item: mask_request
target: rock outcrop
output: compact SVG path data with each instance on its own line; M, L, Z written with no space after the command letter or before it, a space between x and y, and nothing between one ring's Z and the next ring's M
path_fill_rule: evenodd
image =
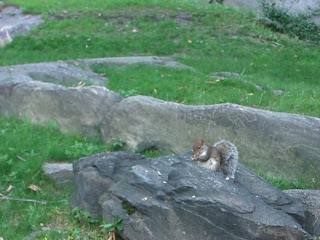
M32 122L41 124L56 122L59 130L83 134L90 137L101 137L105 143L110 143L114 137L123 139L128 149L142 150L154 147L164 152L180 154L184 152L192 146L195 138L203 138L211 144L223 139L233 142L238 148L240 155L240 162L254 165L265 171L270 171L275 174L280 173L295 178L314 179L320 182L320 119L301 115L272 112L245 107L234 104L220 104L208 106L191 106L158 100L151 97L136 96L123 99L120 95L100 86L74 87L69 88L54 84L22 79L17 75L15 80L0 80L0 112L6 116L14 116L28 119Z
M295 199L275 188L245 168L240 165L235 177L236 181L227 181L223 174L205 169L190 161L191 152L178 156L168 156L155 159L148 159L138 154L122 152L117 153L103 153L80 159L74 163L75 183L75 189L70 202L72 207L80 207L89 212L96 217L103 215L107 222L112 222L113 218L117 216L123 218L124 230L119 233L123 239L153 239L157 240L170 239L300 239L313 239L301 226L305 221L305 207L299 200Z
M229 140L235 144L239 150L240 162L259 165L263 169L267 169L275 173L286 173L292 176L301 176L307 178L320 180L320 119L293 114L279 113L255 109L234 104L220 104L208 106L191 106L158 100L150 97L136 96L124 99L115 105L101 124L101 136L105 143L111 142L111 136L121 137L127 144L129 148L141 150L155 147L165 152L180 154L190 148L196 138L204 138L207 142L212 144L223 139Z
M3 7L1 10L1 3L0 6L0 47L12 41L13 37L17 36L15 35L19 35L26 34L32 27L36 27L43 22L42 16L38 15L23 14L21 10L13 6L9 6Z

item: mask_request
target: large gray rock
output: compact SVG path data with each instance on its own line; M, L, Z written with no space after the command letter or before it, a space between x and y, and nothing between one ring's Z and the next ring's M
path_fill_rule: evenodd
M92 72L93 71L83 69L79 67L79 64L75 63L74 64L60 61L61 62L54 62L38 63L0 67L0 82L9 81L25 81L32 80L36 81L49 82L62 85L68 86L86 84L103 85L107 85L108 79L97 74Z
M222 104L207 106L190 106L158 100L150 97L138 96L123 99L117 94L103 87L75 87L69 88L52 84L29 80L27 81L0 81L0 111L6 116L15 116L28 119L35 123L41 123L56 122L59 129L75 133L81 133L87 136L100 137L106 143L112 142L114 137L122 138L129 149L142 150L155 147L164 152L170 152L180 154L191 148L196 138L204 138L210 145L220 140L226 139L234 143L238 148L240 155L240 162L257 166L262 170L281 174L285 173L288 177L320 180L320 119L292 114L270 112L232 104Z
M83 66L90 66L88 67L97 66L114 66L121 67L130 65L134 65L141 64L148 65L154 67L165 67L179 69L189 69L193 71L197 71L196 70L192 68L180 63L169 57L147 56L133 56L129 57L114 57L106 58L84 59L79 59L75 61L72 60L67 62L78 63Z
M132 153L119 152L121 153L104 153L74 161L75 189L70 202L72 207L78 206L89 212L96 217L102 214L108 223L116 216L123 218L124 230L119 233L123 239L153 239L157 240L170 239L288 239L313 239L302 227L298 222L299 221L303 224L306 220L304 215L305 209L302 203L277 189L272 186L240 165L239 171L236 172L236 182L227 181L223 174L205 169L190 161L191 153L175 157L173 156L161 157L157 159L147 159L140 155Z
M137 64L142 64L154 67L165 67L179 69L189 69L195 72L195 70L174 60L174 59L168 57L146 56L137 56L133 57L120 57L108 58L86 59L71 60L65 61L53 62L37 63L0 67L0 82L9 81L28 81L32 80L36 81L49 82L66 86L89 85L101 85L106 86L108 83L108 79L93 72L91 68L95 66L114 66L119 67Z
M103 118L110 110L111 106L118 102L122 99L120 95L113 92L103 87L96 86L84 87L74 87L68 88L58 85L47 83L32 81L12 81L0 82L0 111L6 116L15 116L28 119L34 123L45 124L55 122L62 131L77 133L82 133L91 137L99 137L99 127Z
M54 182L59 185L63 186L68 185L72 185L73 183L74 176L73 173L73 167L71 163L58 163L54 162L56 163L45 163L42 168L45 175L51 179Z
M0 6L0 47L12 41L13 37L17 35L26 34L32 27L36 27L43 22L42 16L38 15L23 14L21 10L17 8L12 6L8 6L1 9L1 3Z
M124 99L115 105L106 117L101 127L101 134L104 142L111 142L113 135L122 138L129 148L141 150L156 147L162 151L180 154L192 146L196 138L203 138L209 143L213 144L219 140L226 139L234 143L239 150L240 162L248 164L257 165L262 169L281 174L285 172L288 176L295 177L314 178L320 182L320 119L293 114L279 113L255 109L234 104L220 104L208 106L191 106L158 100L150 97L140 96L135 96Z

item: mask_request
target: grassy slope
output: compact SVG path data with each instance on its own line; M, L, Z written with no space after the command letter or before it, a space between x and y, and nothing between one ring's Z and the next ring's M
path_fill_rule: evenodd
M96 68L97 72L106 74L110 78L109 88L119 92L126 96L138 94L149 95L165 100L181 102L188 104L211 104L225 102L230 102L272 110L320 116L320 84L320 47L283 36L272 32L256 23L255 19L250 13L242 13L219 6L207 5L195 1L117 0L97 0L93 1L77 0L60 1L54 0L8 0L4 2L20 5L27 12L44 14L46 22L26 36L15 38L12 43L0 49L0 65L9 65L35 62L82 58L141 55L155 55L172 56L181 62L195 68L198 72L141 66L133 66L125 68ZM49 201L48 205L10 201L0 205L0 237L7 239L20 239L34 231L40 231L47 227L55 230L41 235L38 239L67 239L74 239L88 231L88 238L96 239L101 236L97 233L98 226L89 231L86 223L79 224L68 213L67 201L71 191L59 189L43 176L41 170L42 163L49 160L70 161L79 157L110 149L97 142L88 142L80 136L61 135L52 127L37 127L21 121L0 118L0 193L18 198L29 198ZM284 89L286 93L282 96L274 96L270 91L262 92L240 82L228 80L215 84L207 83L215 80L209 77L210 72L228 71L240 73L244 79L263 85L271 89ZM310 187L319 188L319 183L299 181L290 182L280 176L276 178L266 175L269 181L281 188ZM41 187L42 192L34 192L27 188L31 183ZM10 193L5 192L10 184L14 186Z
M243 13L218 6L206 5L192 1L121 1L121 5L114 1L95 1L89 2L81 1L76 4L72 1L59 2L55 1L22 1L12 0L7 2L22 5L26 11L45 14L46 22L26 37L17 37L12 44L0 49L0 65L10 65L22 63L84 58L119 56L148 55L173 56L178 60L196 69L198 73L141 67L132 67L124 69L96 69L96 71L107 74L111 81L108 87L113 90L153 96L165 100L183 102L187 104L210 104L229 102L271 110L303 114L319 117L320 113L320 47L274 33L256 23L255 17L248 13ZM214 80L209 77L210 73L222 71L241 73L243 78L271 89L284 89L286 94L279 97L268 92L262 92L240 82L234 81L225 81L218 84L206 83ZM281 44L278 47L274 42Z

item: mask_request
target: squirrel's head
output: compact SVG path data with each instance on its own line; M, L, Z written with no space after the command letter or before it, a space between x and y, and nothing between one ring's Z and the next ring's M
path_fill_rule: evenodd
M203 138L200 142L197 138L193 146L193 153L191 159L192 160L197 160L197 155L198 157L199 153L200 155L204 147L204 142Z

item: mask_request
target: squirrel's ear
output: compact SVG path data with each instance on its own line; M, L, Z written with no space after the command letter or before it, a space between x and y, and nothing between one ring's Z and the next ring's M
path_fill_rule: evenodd
M201 140L201 145L205 144L204 143L204 139Z

